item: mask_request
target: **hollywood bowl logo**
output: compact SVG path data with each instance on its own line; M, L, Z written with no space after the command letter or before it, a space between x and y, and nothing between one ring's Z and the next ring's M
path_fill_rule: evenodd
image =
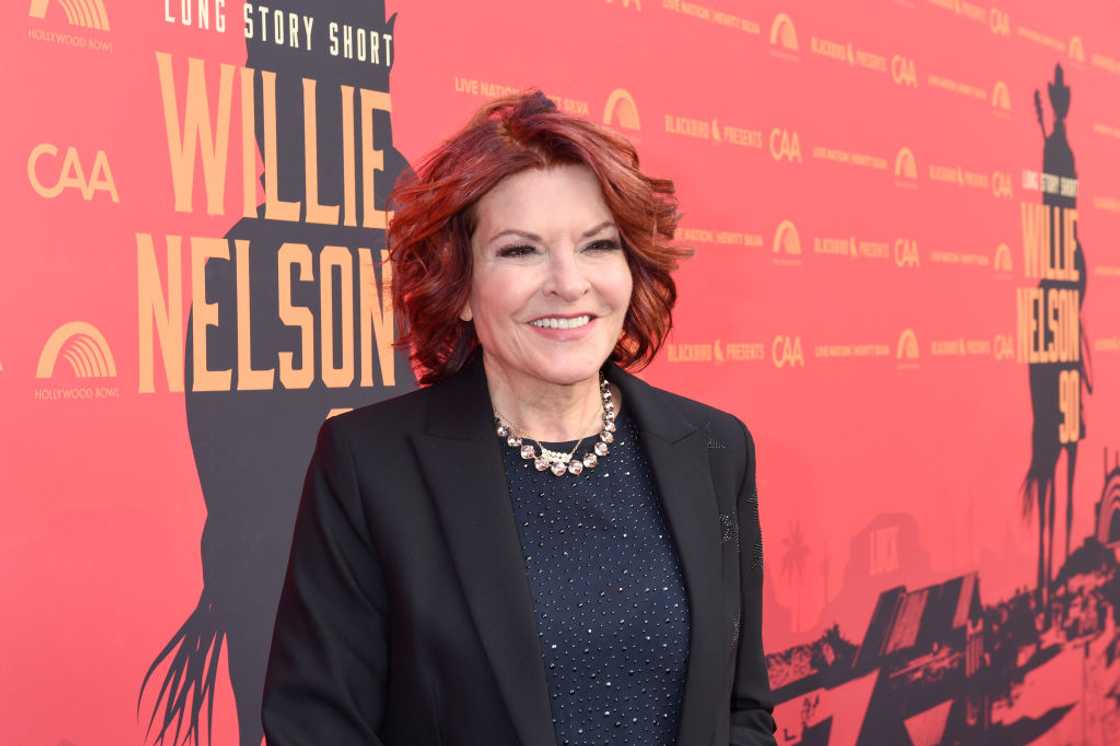
M80 378L111 378L117 375L115 359L105 338L97 328L88 322L74 321L62 325L51 334L40 353L36 370L36 378L49 379L53 377L57 362L60 357L68 363L75 377Z
M777 14L772 21L769 35L770 53L777 58L792 62L799 61L799 41L793 21L789 15L783 12Z
M1009 112L1011 109L1011 96L1007 84L1003 81L997 81L993 88L991 99L991 103L994 109L998 112Z
M1013 262L1010 247L1005 243L1000 243L996 248L993 261L993 268L995 272L1009 273L1013 271Z
M801 244L798 232L794 223L790 220L783 220L779 225L775 232L772 247L772 252L790 255L799 255L802 253Z
M39 402L60 401L81 401L119 399L120 389L116 382L118 371L113 353L104 335L91 323L83 321L71 321L60 326L49 336L40 353L36 367L35 378L43 382L34 389L33 398ZM65 362L70 374L57 375L60 361Z
M69 25L103 31L110 31L110 24L108 16L103 0L59 0L55 5L60 6L66 17ZM38 19L45 19L52 0L31 0L28 16Z
M914 154L909 147L903 146L898 150L894 163L895 186L911 189L916 189L918 185L918 165Z
M896 359L903 360L917 361L920 356L920 348L916 334L912 328L907 328L901 333L896 346Z
M772 23L769 38L770 44L778 47L789 52L796 52L800 49L795 27L789 15L785 13L778 13Z
M916 160L912 151L907 147L902 147L896 155L894 171L896 177L911 180L916 180L918 175Z
M604 108L603 120L606 124L628 130L636 131L640 130L640 120L637 107L632 95L624 89L618 88L610 93Z

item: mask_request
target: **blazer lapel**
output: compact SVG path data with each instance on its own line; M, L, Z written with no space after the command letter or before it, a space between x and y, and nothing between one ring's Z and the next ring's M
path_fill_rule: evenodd
M521 742L527 746L555 743L549 698L530 591L508 491L501 449L505 445L497 438L492 425L492 407L480 355L476 353L458 373L433 387L425 432L414 439L426 481L432 493L459 578L480 637Z
M718 504L711 477L704 431L686 419L670 397L612 363L605 368L607 378L618 385L622 394L621 408L628 411L637 427L659 490L662 506L680 558L690 605L690 636L689 657L677 744L681 746L710 743L720 705L719 694L729 654L724 645L725 630L723 608ZM730 701L721 704L729 711Z
M504 470L501 443L493 431L492 407L480 350L476 350L457 374L432 387L424 433L413 438L474 621L521 742L527 746L555 743L550 702L531 596ZM710 742L726 658L724 644L718 506L711 480L703 431L688 421L668 397L611 362L603 368L608 379L620 387L622 404L637 426L660 492L663 509L677 547L690 603L691 638L678 741L681 746Z

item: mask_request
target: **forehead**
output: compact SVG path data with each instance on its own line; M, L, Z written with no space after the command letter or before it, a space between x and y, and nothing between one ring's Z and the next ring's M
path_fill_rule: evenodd
M511 175L502 180L479 200L476 211L477 220L476 237L486 242L494 233L507 229L517 229L536 233L544 236L568 233L581 233L590 226L612 218L598 181L591 169L583 165L564 164L543 169L529 169Z

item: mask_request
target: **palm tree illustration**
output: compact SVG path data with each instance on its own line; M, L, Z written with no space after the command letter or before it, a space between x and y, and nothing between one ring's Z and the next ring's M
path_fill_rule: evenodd
M805 543L799 520L790 524L789 534L783 539L784 550L782 560L782 574L793 580L796 590L794 631L800 631L800 603L803 575L809 553L809 548Z
M830 556L827 542L826 541L823 547L823 556L820 563L820 568L823 580L823 594L824 606L827 606L830 600L829 589Z

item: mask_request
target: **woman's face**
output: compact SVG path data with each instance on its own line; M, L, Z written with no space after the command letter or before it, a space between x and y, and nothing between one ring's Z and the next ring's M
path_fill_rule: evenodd
M508 375L524 375L557 384L571 384L594 376L609 356L621 333L632 292L632 277L618 231L593 172L584 165L566 165L526 170L506 177L481 198L476 206L476 228L472 237L473 273L470 297L460 317L472 321L485 353Z

